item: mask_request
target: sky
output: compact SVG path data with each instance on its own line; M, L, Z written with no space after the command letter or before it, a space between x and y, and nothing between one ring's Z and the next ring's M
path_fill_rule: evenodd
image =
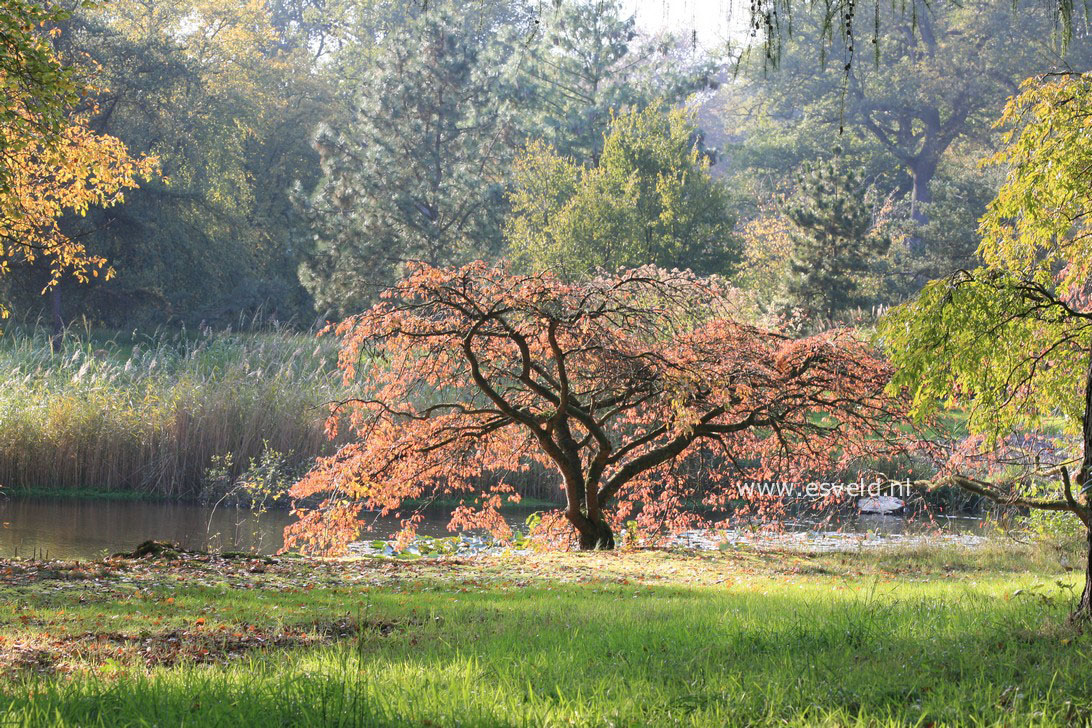
M736 29L735 37L738 43L740 29L745 23L749 8L748 0L624 0L624 4L630 11L635 11L638 23L642 29L651 32L662 30L685 31L697 30L699 41L704 47L711 47L724 42L729 37L729 28Z

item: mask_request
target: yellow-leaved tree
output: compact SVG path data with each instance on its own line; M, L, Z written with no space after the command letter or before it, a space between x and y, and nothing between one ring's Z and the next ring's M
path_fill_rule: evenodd
M124 192L155 172L156 160L150 157L133 158L120 140L91 131L86 122L90 112L77 113L74 109L89 89L73 68L65 66L50 45L51 28L64 19L64 12L24 0L13 0L0 9L0 99L3 109L0 115L0 276L9 272L12 264L47 259L51 267L50 286L67 273L82 281L90 277L113 274L103 258L88 254L81 242L62 231L61 220L66 215L84 215L91 206L109 206L122 201ZM0 317L6 317L10 311L0 301Z
M1030 79L1009 103L1000 123L1008 128L1000 151L989 161L1006 166L1006 181L981 222L980 266L927 284L915 300L892 311L879 329L897 370L892 387L912 394L914 414L924 417L950 405L964 410L971 437L942 474L946 481L1005 505L1067 515L1087 541L1086 583L1073 618L1092 622L1092 300L1089 281L1092 274L1092 74L1069 74Z

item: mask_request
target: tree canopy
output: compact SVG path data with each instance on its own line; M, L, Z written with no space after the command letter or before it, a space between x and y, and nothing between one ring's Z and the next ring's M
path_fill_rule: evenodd
M663 34L649 37L638 31L633 14L626 12L619 0L562 0L539 10L540 37L534 41L521 70L521 82L534 92L527 114L532 133L565 157L595 165L603 148L605 132L615 112L638 111L657 103L677 104L696 92L717 85L718 62L684 38Z
M890 373L883 359L847 331L798 340L735 320L738 295L721 283L647 266L573 284L548 273L518 275L480 263L461 268L416 267L373 308L336 326L343 343L339 361L354 397L335 405L329 424L333 434L347 418L351 441L324 460L291 491L294 498L322 502L313 508L299 507L300 520L286 530L286 547L338 553L358 534L362 508L399 512L407 500L466 494L477 497L453 513L452 528L487 528L502 538L512 536L498 512L513 474L536 465L556 474L567 503L562 515L582 548L614 547L614 532L630 518L645 535L708 525L712 515L743 495L738 478L808 479L851 465L856 457L895 449L901 405L883 393ZM779 505L757 497L747 511L769 515ZM715 455L719 468L696 466ZM416 520L411 515L403 523L411 534Z
M548 147L557 158L593 169L628 163L601 159L613 117L628 119L652 107L689 107L699 162L675 196L630 189L601 171L594 173L605 199L582 195L580 220L617 225L628 254L592 255L587 265L654 263L725 274L737 269L739 243L716 230L736 219L749 224L756 208L793 191L794 172L805 161L827 156L836 140L863 179L894 200L905 195L918 224L889 254L889 281L871 293L876 304L905 299L927 279L967 263L975 221L997 189L997 175L975 171L974 157L995 140L986 122L1023 75L1064 62L1086 63L1088 45L1073 43L1064 59L1050 37L1054 28L1049 6L941 5L879 6L879 29L860 26L862 7L801 0L754 6L755 45L731 76L739 48L707 52L689 33L648 33L621 0L390 3L370 0L267 0L227 4L198 0L114 0L61 11L57 5L19 0L4 17L7 57L9 77L22 79L4 93L32 93L39 125L77 112L96 135L120 139L132 158L158 157L161 173L107 208L92 203L85 216L60 215L59 231L120 272L109 283L61 284L67 314L112 326L174 322L222 324L258 310L303 322L325 311L359 311L413 259L455 265L477 258L496 260L512 248L503 232L519 226L511 214L528 158ZM54 275L41 255L33 265L19 257L8 261L20 272L5 278L6 297L29 309ZM725 199L685 222L686 201L706 172L728 183L708 196ZM676 217L649 223L650 240L635 246L640 219L658 205ZM614 214L636 194L643 199L640 213ZM424 41L430 29L443 28L445 46ZM768 57L759 51L764 37L779 44ZM659 251L646 260L633 254L651 245ZM857 58L847 69L843 63L853 41ZM8 128L21 117L6 106ZM875 38L879 54L860 53ZM530 139L545 143L527 153ZM573 239L595 237L589 228Z
M81 96L82 84L72 69L64 67L53 51L46 34L46 27L64 19L67 14L56 8L48 8L28 0L13 0L0 9L0 74L3 78L2 91L4 103L0 111L0 124L8 133L3 150L17 151L21 144L31 144L33 139L48 139L59 141L68 126L68 113ZM6 177L9 168L6 162L0 169Z
M691 269L702 274L731 274L741 253L726 185L710 176L707 159L698 148L695 129L687 112L653 105L613 117L597 166L585 167L541 144L533 144L517 162L511 214L507 228L509 253L517 263L531 270L552 270L570 278L598 270L651 264L669 268Z
M140 179L151 176L157 162L152 158L131 158L125 144L112 136L97 133L89 125L89 112L77 110L77 103L87 90L86 81L64 66L48 40L68 15L62 11L19 0L0 9L0 97L5 102L0 110L0 275L9 272L11 266L45 261L48 273L41 287L55 287L63 274L70 273L82 283L104 271L107 277L112 273L103 257L89 253L81 241L63 232L60 219L65 215L85 216L92 206L108 207L123 201L125 191L136 187ZM6 316L9 310L0 304L0 315Z
M1005 145L992 160L1009 168L1004 186L982 222L981 266L928 284L914 301L897 309L882 322L881 331L897 371L892 387L906 387L912 394L913 412L921 417L949 404L965 408L972 440L956 452L946 471L955 483L1004 503L1071 512L1088 528L1092 557L1092 525L1088 497L1092 490L1092 309L1089 305L1088 288L1092 233L1088 217L1091 207L1092 75L1066 75L1029 81L1008 106L1001 122L1007 126ZM1092 613L1092 570L1077 612L1085 619ZM1060 430L1058 437L1027 440L1025 432L1049 432L1048 421ZM1068 468L1077 463L1074 483L1085 495L1073 496Z
M513 118L515 97L514 74L520 58L518 29L493 4L485 4L481 12L458 11L453 3L438 3L393 27L363 65L347 68L341 86L349 107L346 117L321 126L315 137L323 173L308 207L319 241L304 270L304 279L319 305L340 311L359 310L395 279L406 261L420 260L439 265L495 255L500 246L507 165L520 138Z
M840 146L845 162L882 195L904 200L907 236L891 249L888 282L875 303L898 302L913 294L927 281L973 263L977 222L1001 184L998 170L980 170L976 161L998 145L997 132L990 126L1021 81L1034 74L1088 65L1090 45L1074 42L1065 53L1051 38L1053 23L1050 8L1037 5L1015 7L984 0L961 4L917 2L879 8L878 25L856 44L857 58L848 70L840 62L848 47L845 40L822 29L830 19L823 5L799 5L793 17L792 34L783 41L781 64L772 71L757 59L745 59L740 72L744 83L727 87L721 113L727 127L724 175L758 207L773 195L791 194L795 170L810 160L829 157L832 146ZM826 53L828 63L815 62Z
M842 161L837 159L816 164L804 170L797 193L787 206L785 213L792 225L789 235L792 248L785 283L785 292L790 301L805 312L813 325L827 325L850 310L867 304L869 299L863 295L863 282L869 274L875 274L890 244L890 238L878 229L871 207L870 190L852 170L846 169Z
M224 321L261 307L286 318L311 308L296 276L305 228L289 197L294 182L312 183L316 156L309 143L310 128L325 111L328 93L312 67L311 51L295 38L293 27L278 27L265 2L215 3L199 0L116 1L80 10L60 27L57 43L69 59L95 71L96 87L87 97L89 125L124 141L129 148L158 157L163 175L130 194L124 205L94 212L86 224L69 225L90 250L113 261L120 275L108 285L64 291L72 313L111 323Z

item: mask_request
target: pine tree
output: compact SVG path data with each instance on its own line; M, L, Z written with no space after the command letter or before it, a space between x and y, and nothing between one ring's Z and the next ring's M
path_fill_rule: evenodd
M868 300L862 293L862 285L869 274L875 271L878 258L887 253L891 239L875 230L875 222L869 202L869 189L856 172L846 169L837 154L834 160L809 165L800 177L796 195L785 211L794 227L790 232L792 247L785 293L790 302L819 324L829 324L851 309L867 304Z
M515 24L491 3L480 12L469 12L449 2L428 5L387 30L380 45L348 53L342 88L348 110L343 119L322 126L315 137L323 175L309 201L308 210L314 225L316 248L300 275L319 306L345 312L360 308L399 276L402 264L415 259L441 266L495 254L500 246L505 186L511 159L520 140L513 122L513 74L520 57L517 47L504 39L517 31Z
M639 34L633 14L625 12L619 0L560 0L541 14L542 39L524 65L523 77L535 96L532 125L537 135L564 156L572 157L583 163L596 163L603 147L604 134L610 124L612 112L640 110L656 102L679 103L697 91L715 86L716 63L687 40L666 34L652 37Z

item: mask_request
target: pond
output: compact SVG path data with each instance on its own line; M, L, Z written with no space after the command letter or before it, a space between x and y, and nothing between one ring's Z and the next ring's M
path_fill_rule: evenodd
M271 554L281 548L283 528L294 519L287 510L271 510L258 517L248 510L175 502L64 498L0 498L0 557L41 557L65 559L88 559L128 550L148 539L167 541L195 550L213 549ZM446 508L427 509L419 531L422 535L441 537L453 535L446 529L451 513ZM386 538L399 530L399 518L366 516L370 538ZM513 508L505 513L513 528L525 530L525 519L537 508Z
M69 559L88 559L132 549L141 542L150 539L169 541L194 550L214 549L272 554L281 547L283 529L293 518L286 510L268 511L259 518L247 510L173 502L75 499L13 498L0 500L0 557L29 557ZM841 538L848 534L911 534L937 527L899 517L860 515L822 526L822 534L837 531ZM446 529L451 511L442 508L426 509L419 531L424 536L443 537L453 535ZM399 518L367 516L367 522L371 527L365 538L386 539L399 529ZM982 533L984 522L978 519L948 519L939 526L941 530L951 533ZM527 516L539 509L518 507L505 510L506 518L515 530L524 530ZM789 527L792 531L803 533L814 529L814 524L799 523Z

